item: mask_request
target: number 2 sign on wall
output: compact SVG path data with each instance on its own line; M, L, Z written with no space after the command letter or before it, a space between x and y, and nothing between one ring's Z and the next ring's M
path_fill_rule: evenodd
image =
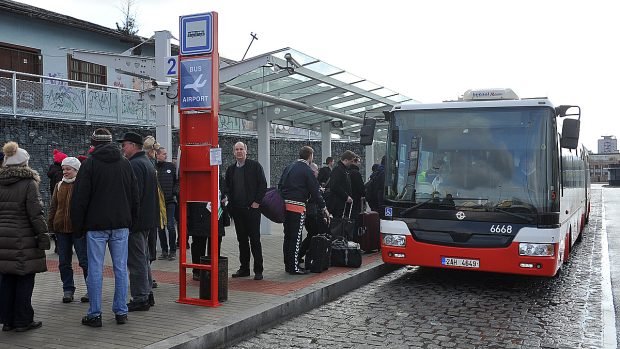
M178 73L178 56L168 56L170 57L166 57L166 64L165 68L167 77L172 77L176 78Z

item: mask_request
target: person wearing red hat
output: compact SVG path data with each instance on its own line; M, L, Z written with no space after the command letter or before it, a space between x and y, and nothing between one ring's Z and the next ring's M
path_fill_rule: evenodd
M53 149L53 162L50 166L48 170L47 175L50 180L49 191L50 195L52 194L57 183L61 181L63 177L63 173L61 164L63 160L68 156L64 153L57 149Z
M63 176L63 172L61 164L64 159L67 158L67 154L64 153L57 149L53 149L53 162L50 166L48 170L47 175L49 179L49 197L51 198L53 194L55 186L62 180ZM53 231L50 231L50 235L51 239L55 242L54 253L58 254L57 240L55 235Z

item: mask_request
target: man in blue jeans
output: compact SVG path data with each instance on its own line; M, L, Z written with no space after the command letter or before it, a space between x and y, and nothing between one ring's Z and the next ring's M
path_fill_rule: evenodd
M96 129L91 138L91 144L95 147L90 157L83 162L74 185L74 190L71 202L71 223L76 234L86 234L88 262L88 269L87 285L90 303L87 315L82 318L82 324L91 327L102 327L101 309L103 273L106 243L108 244L112 260L115 279L114 299L112 308L117 324L126 324L128 308L126 302L128 283L127 262L129 229L138 218L139 200L136 179L129 161L123 157L118 146L112 143L112 134L105 128Z

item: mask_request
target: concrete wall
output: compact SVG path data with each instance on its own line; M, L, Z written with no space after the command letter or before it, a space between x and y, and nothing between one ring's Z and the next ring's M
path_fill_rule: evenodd
M58 149L70 156L85 155L90 144L90 136L97 127L107 127L113 134L114 139L120 138L125 132L131 131L136 132L144 136L151 135L155 136L155 129L118 126L62 122L55 120L49 120L0 116L0 139L2 145L8 141L15 141L31 155L30 166L39 172L42 180L41 191L45 203L49 203L49 180L46 175L48 169L52 161L52 153L54 149ZM298 141L279 139L271 139L271 185L276 185L282 172L286 165L298 158L299 149L305 145L310 145L315 151L315 158L319 163L322 156L319 142ZM222 172L230 164L234 163L233 145L240 140L248 145L248 157L257 161L258 148L256 138L224 135L219 139L222 148L223 164ZM333 155L337 157L346 150L352 150L364 159L364 148L355 143L332 142ZM174 148L168 152L176 157L179 139L177 131L173 135ZM362 174L366 177L362 167Z

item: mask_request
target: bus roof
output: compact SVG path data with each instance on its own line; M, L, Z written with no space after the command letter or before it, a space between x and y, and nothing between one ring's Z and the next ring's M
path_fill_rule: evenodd
M392 112L412 110L422 110L445 109L457 109L480 108L514 107L522 107L545 106L551 108L555 108L547 98L534 98L532 99L508 100L495 100L473 101L460 101L423 104L425 103L415 103L398 105L393 108Z

